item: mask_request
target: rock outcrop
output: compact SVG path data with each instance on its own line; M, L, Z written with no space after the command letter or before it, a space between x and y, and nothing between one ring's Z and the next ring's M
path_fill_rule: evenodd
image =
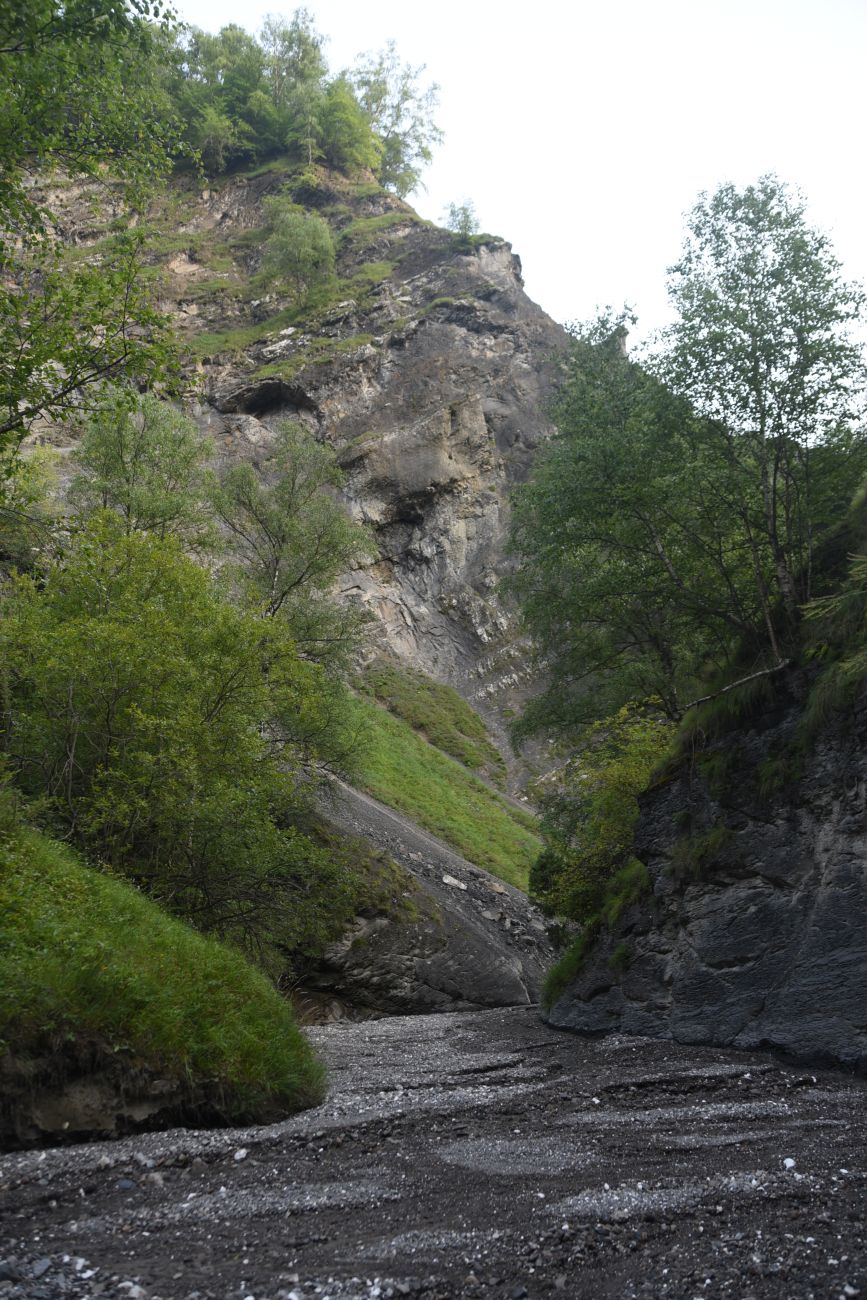
M797 1057L837 1062L863 1070L867 1067L867 833L867 700L815 745L797 779L775 793L762 796L774 772L784 771L801 715L805 683L795 674L779 689L776 704L737 733L721 739L706 752L727 775L709 783L713 764L683 765L674 777L644 797L634 851L650 872L652 896L628 911L613 932L599 939L578 977L547 1013L550 1024L591 1034L610 1030L672 1038L679 1042L776 1048Z
M505 705L523 677L525 654L495 586L503 571L509 493L528 474L535 449L551 428L546 409L567 336L523 291L520 260L501 238L481 236L465 241L420 219L410 206L371 183L358 183L320 169L314 182L277 163L259 174L229 176L205 191L179 180L152 217L145 253L160 269L162 306L172 314L190 348L186 368L197 419L214 440L220 460L263 460L279 420L293 417L335 448L347 476L345 497L352 514L372 527L381 551L377 562L344 578L344 592L372 612L382 646L474 699ZM327 219L336 240L339 301L303 307L283 285L263 281L259 265L266 236L264 199L280 191ZM63 238L98 256L107 238L105 224L94 224L89 187L60 185L50 195ZM121 194L101 217L122 220Z
M537 1003L544 975L554 956L545 918L524 894L460 857L435 837L369 797L342 784L334 788L324 810L330 821L350 834L365 838L390 856L412 878L413 893L405 914L363 914L326 952L317 970L306 974L304 991L325 994L352 1009L352 1014L429 1013Z
M524 654L495 586L502 573L509 493L528 473L535 449L550 430L546 406L564 334L523 293L520 264L507 243L495 238L465 250L447 233L419 222L399 200L381 194L352 204L357 221L396 217L370 245L354 249L351 232L341 245L341 274L350 280L364 264L395 268L363 297L344 300L310 327L270 333L232 360L212 356L202 370L208 402L201 407L201 423L230 456L256 458L281 418L298 418L335 448L347 477L345 497L352 514L373 528L380 552L377 563L344 577L343 591L371 611L383 647L479 702L493 696L504 704L522 679Z

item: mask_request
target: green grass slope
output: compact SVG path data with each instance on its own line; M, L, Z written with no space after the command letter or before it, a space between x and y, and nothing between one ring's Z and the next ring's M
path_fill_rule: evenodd
M467 767L502 785L506 770L501 754L491 742L483 719L453 688L434 681L421 672L380 659L365 671L364 689L426 738L429 742Z
M290 1008L262 974L253 969L238 952L202 936L169 916L130 886L82 864L71 851L37 832L17 827L0 835L0 1071L8 1076L11 1062L32 1058L51 1062L51 1084L63 1085L65 1072L80 1070L83 1043L91 1057L128 1061L131 1069L167 1080L213 1121L258 1120L307 1107L322 1097L323 1070L296 1025Z
M418 734L408 723L371 700L362 698L358 701L366 724L365 744L358 758L357 783L384 803L405 814L449 844L464 857L512 884L526 891L529 869L541 850L541 842L534 830L535 817L510 805L468 769Z

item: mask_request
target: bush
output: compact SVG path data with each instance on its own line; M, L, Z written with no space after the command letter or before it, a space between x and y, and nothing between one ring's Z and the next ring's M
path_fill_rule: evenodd
M445 223L448 230L456 235L458 244L468 246L472 238L479 230L479 222L472 202L467 200L460 204L450 203L446 211Z
M650 887L650 877L645 865L632 857L616 872L602 889L598 911L586 917L580 932L546 974L541 997L543 1007L547 1010L555 1003L577 977L590 957L603 927L610 931L614 929L625 910L648 892ZM608 964L618 978L624 974L632 959L632 949L626 941L622 941L615 947Z
M121 519L104 511L71 536L68 549L36 578L19 576L3 593L0 645L4 673L3 748L25 795L46 800L49 821L91 855L132 878L176 914L202 928L245 944L268 959L280 948L310 945L352 886L324 852L291 825L300 800L300 741L284 742L289 731L303 738L305 753L315 758L317 739L337 705L321 667L301 660L287 625L229 605L210 575L184 555L177 540L125 532ZM279 735L269 723L285 719Z
M309 213L286 197L276 196L265 201L269 230L260 272L264 277L285 283L298 298L306 300L314 289L327 285L334 279L335 248L329 225L319 216Z
M531 871L530 890L546 910L583 922L598 912L609 884L627 861L638 811L637 798L668 750L672 729L670 722L624 708L614 717L590 727L582 752L563 769L556 790L543 798L542 831L546 847Z

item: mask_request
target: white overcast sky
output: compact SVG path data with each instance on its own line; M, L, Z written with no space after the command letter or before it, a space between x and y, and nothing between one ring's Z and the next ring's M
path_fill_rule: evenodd
M631 303L638 311L641 333L666 319L665 270L679 252L684 214L700 191L727 180L743 186L769 170L804 190L812 221L830 233L848 277L867 281L865 118L867 0L521 0L427 0L306 0L317 27L329 37L327 52L333 72L393 37L404 61L427 65L426 78L440 84L439 123L447 134L412 201L423 215L439 222L449 201L473 200L482 229L507 238L522 259L528 293L559 321L588 319L598 305ZM292 13L274 0L176 0L182 19L212 31L231 21L256 32L266 12Z

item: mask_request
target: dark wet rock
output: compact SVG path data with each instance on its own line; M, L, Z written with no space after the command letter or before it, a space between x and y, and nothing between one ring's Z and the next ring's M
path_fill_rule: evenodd
M765 799L759 794L766 764L790 755L807 685L794 674L774 708L708 751L727 764L730 775L712 789L702 777L702 762L686 764L644 798L634 849L649 871L654 889L650 900L629 910L613 934L603 936L577 978L546 1015L553 1026L591 1033L613 1030L670 1037L679 1042L777 1048L803 1059L835 1061L864 1070L867 1066L867 716L863 704L847 725L823 737L805 760L801 779ZM625 945L629 964L615 972L611 960L617 945Z

